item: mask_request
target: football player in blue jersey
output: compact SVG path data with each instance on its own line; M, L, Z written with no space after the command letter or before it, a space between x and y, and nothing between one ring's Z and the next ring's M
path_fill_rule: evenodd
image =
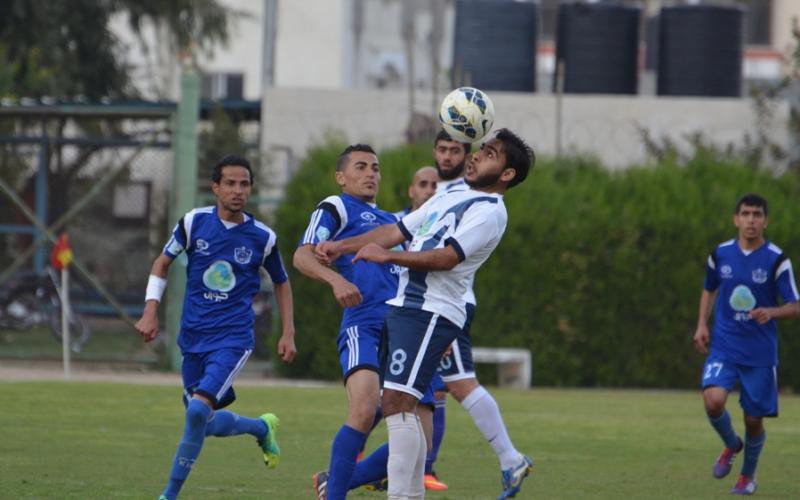
M730 472L737 454L744 450L744 461L737 481L730 493L746 495L753 494L757 487L755 476L758 459L766 439L763 418L778 416L777 375L777 320L800 316L800 299L790 260L779 247L764 238L764 232L768 224L768 207L766 199L757 194L747 194L736 203L733 221L738 230L738 237L720 244L708 257L705 282L700 301L698 324L693 340L696 350L707 355L702 375L703 398L708 419L721 438L725 447L713 466L712 473L715 478L723 478ZM737 435L725 406L729 393L738 382L740 386L740 403L744 413L745 435L744 441ZM715 309L713 329L710 334L707 323Z
M192 210L179 220L169 241L152 266L147 288L144 314L135 326L147 342L155 339L159 332L157 310L166 285L168 268L182 252L187 256L187 281L178 343L183 356L182 371L186 411L184 433L174 458L167 485L160 498L170 500L177 497L199 454L206 435L224 437L249 433L256 438L267 466L273 468L278 464L280 452L275 435L279 419L269 412L258 418L249 418L221 409L234 402L235 394L232 385L254 348L254 323L253 298L260 291L262 269L266 270L273 282L282 325L282 334L278 342L278 354L284 362L291 362L296 355L291 287L278 250L275 232L243 210L253 187L250 163L243 157L229 154L213 167L211 188L217 199L216 205Z
M293 265L304 275L330 285L335 298L344 309L337 340L338 349L348 402L348 413L345 421L333 440L328 472L313 475L318 496L331 499L343 499L348 491L358 455L363 446L376 418L380 393L379 373L381 365L379 350L385 316L388 308L385 302L396 294L399 268L392 264L379 264L367 262L352 263L352 255L342 255L335 262L337 271L318 262L314 255L314 247L321 242L345 238L361 234L381 225L397 222L395 215L377 208L376 201L381 179L380 166L377 155L369 145L357 144L346 147L337 160L335 178L342 190L341 194L325 198L312 213L309 224L294 255Z
M493 251L505 231L507 216L502 199L503 192L525 180L534 160L533 152L518 136L506 129L501 129L468 159L465 179L470 188L438 193L420 209L409 214L398 223L385 225L371 232L343 240L324 242L317 246L316 253L321 260L334 259L345 253L356 251L355 262L393 263L403 266L397 294L389 303L391 307L386 319L389 335L389 355L385 374L383 408L389 432L389 497L422 498L424 493L425 438L415 413L417 402L427 387L446 350L467 326L468 318L466 297L477 270ZM532 467L531 459L517 452L514 464L502 472L503 490L498 499L515 497ZM411 239L410 251L391 251L387 249Z

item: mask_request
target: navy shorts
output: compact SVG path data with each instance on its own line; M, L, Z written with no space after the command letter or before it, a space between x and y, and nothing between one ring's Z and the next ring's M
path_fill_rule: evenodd
M463 329L461 329L457 338L452 344L452 351L440 361L439 373L444 382L448 382L476 377L474 363L472 355L472 347L470 333L470 327L475 315L476 305L467 303L466 308L467 318Z
M197 393L211 400L216 410L232 404L236 397L232 385L241 370L253 351L249 349L234 349L230 348L201 353L183 353L182 376L184 387L183 401L186 406L193 394Z
M401 307L390 307L386 320L388 335L388 354L384 376L384 388L411 394L418 399L428 390L443 354L447 348L456 338L461 330L458 326L440 315L421 310Z
M733 390L738 381L741 387L740 404L746 415L756 417L774 417L778 415L778 399L776 366L758 367L748 366L729 362L717 356L710 355L706 360L703 370L702 379L702 389L715 386L721 387L729 391Z
M345 382L352 373L361 369L368 369L380 373L381 364L379 354L382 335L383 323L371 323L373 324L351 325L341 331L337 340L340 363Z

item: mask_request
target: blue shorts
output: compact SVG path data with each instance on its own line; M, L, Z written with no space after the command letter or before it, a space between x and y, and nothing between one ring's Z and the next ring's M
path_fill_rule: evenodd
M707 358L703 369L702 380L703 389L715 386L721 387L729 391L733 390L738 380L741 387L740 404L746 415L756 417L776 417L778 413L778 399L776 366L756 367L732 363L728 362L722 358L712 355Z
M182 374L184 389L183 399L185 406L193 394L197 393L211 400L216 410L232 404L236 397L232 384L245 364L252 352L250 349L220 349L214 351L199 353L183 353Z
M456 338L461 330L458 326L440 315L421 310L401 307L390 307L386 320L388 335L388 355L384 377L384 388L411 394L420 400L426 390L428 390L441 358L446 349Z
M466 308L467 318L464 327L459 333L458 337L452 344L451 352L440 361L439 373L444 382L448 382L476 377L474 363L472 355L472 347L470 333L470 327L475 315L475 305L467 303Z
M340 363L345 382L352 373L362 369L368 369L380 374L380 362L379 351L381 342L383 323L371 323L373 324L353 325L341 330L337 340Z

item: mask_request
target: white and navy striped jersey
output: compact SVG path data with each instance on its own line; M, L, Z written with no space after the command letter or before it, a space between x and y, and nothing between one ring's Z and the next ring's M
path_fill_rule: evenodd
M191 210L180 219L162 253L173 259L185 251L187 256L187 281L178 343L183 352L206 352L229 347L233 348L252 349L254 344L253 334L254 318L252 303L261 286L260 267L265 268L274 283L284 283L288 277L279 254L276 233L247 213L242 224L229 223L219 219L215 205Z
M437 182L437 194L455 191L462 191L470 189L463 176L458 178L446 181L441 180ZM470 282L467 292L464 297L466 302L473 305L477 304L476 297L474 291L474 282Z
M471 289L476 271L488 258L501 239L507 225L507 213L501 195L467 189L447 191L435 195L417 210L405 216L397 225L411 243L409 251L420 251L436 249L451 245L459 255L460 261L452 270L428 272L405 269L401 272L397 296L388 302L390 305L420 309L440 314L461 328L466 322L466 298Z

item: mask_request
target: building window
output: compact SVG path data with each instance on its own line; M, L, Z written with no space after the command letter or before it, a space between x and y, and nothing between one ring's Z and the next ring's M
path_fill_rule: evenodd
M243 83L244 77L243 73L208 73L202 75L201 90L201 98L211 100L243 100Z

